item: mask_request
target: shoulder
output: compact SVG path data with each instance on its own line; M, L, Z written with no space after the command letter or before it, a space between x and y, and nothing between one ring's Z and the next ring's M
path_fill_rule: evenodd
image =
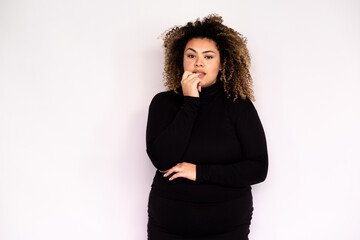
M155 95L152 100L151 103L156 103L166 101L173 101L177 100L182 96L178 93L173 92L175 91L162 91L164 92L160 92Z
M167 107L177 105L182 100L182 96L180 93L176 93L173 91L164 91L156 94L152 99L150 104L150 108L153 107Z
M242 99L243 98L238 98L234 103L233 101L226 99L225 102L226 100L226 105L229 111L229 113L237 115L243 113L244 111L255 110L255 107L252 101L248 98Z
M255 120L259 118L257 111L252 101L248 98L244 99L238 98L235 102L228 100L227 101L226 107L227 109L227 113L229 117L232 122L238 122L251 121Z

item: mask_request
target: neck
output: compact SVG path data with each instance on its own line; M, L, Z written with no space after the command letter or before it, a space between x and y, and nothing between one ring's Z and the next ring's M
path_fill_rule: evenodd
M200 98L202 103L208 102L208 101L213 99L220 90L221 92L221 89L222 85L220 81L216 81L216 82L209 86L202 88L200 94Z

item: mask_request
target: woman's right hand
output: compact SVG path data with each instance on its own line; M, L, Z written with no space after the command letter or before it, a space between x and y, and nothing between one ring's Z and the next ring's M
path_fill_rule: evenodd
M182 77L181 84L184 97L185 96L199 97L199 92L201 92L201 79L197 77L199 76L197 74L187 71L185 71Z

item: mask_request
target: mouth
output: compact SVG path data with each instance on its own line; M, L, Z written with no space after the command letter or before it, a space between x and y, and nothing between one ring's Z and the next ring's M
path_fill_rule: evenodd
M205 76L207 74L203 72L193 72L200 78L201 78Z

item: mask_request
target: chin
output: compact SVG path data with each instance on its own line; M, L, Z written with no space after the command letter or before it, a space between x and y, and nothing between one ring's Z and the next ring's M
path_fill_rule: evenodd
M203 87L207 87L212 85L217 81L213 81L211 82L206 82L203 86Z

